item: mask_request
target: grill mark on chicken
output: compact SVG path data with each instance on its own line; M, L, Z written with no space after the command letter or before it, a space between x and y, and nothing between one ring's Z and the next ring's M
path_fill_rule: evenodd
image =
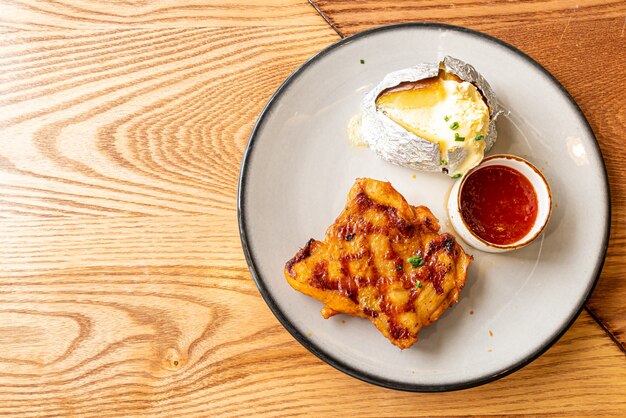
M322 261L315 264L311 276L310 283L311 285L321 289L329 289L336 290L336 288L331 285L333 283L328 280L328 273L327 262Z
M309 257L312 244L316 241L312 237L305 245L305 246L298 251L295 256L286 263L286 269L292 277L295 276L295 272L293 269L294 265Z
M464 283L467 266L471 258L465 254L451 234L437 235L438 223L428 209L411 207L389 184L367 179L358 179L351 191L345 210L327 230L325 241L310 240L285 266L285 275L292 287L324 302L323 316L328 317L338 313L346 313L369 318L390 341L401 348L407 348L415 342L420 329L436 320L449 305L458 299L458 292ZM415 268L405 260L416 254L423 256L424 264ZM420 301L420 294L431 285L434 292Z
M373 310L366 307L367 308L363 308L363 313L368 316L370 316L374 318L376 318L379 316L377 312Z
M450 233L445 233L440 235L433 239L428 243L425 255L426 259L430 257L435 253L443 249L449 254L453 254L455 250L455 246L456 242L454 237Z
M444 251L450 255L458 255L458 250L455 248L456 244L455 238L451 235L447 233L444 233L435 238L428 243L424 257L426 266L429 274L423 277L423 281L430 282L438 294L443 294L443 280L445 275L451 270L452 266L446 263L438 261L437 253Z

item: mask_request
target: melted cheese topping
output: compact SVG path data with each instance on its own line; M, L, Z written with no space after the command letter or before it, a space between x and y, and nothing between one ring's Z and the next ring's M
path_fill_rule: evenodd
M400 91L391 91L380 96L376 102L377 108L383 111L385 115L408 131L431 142L439 144L441 157L447 164L447 152L462 146L466 151L466 157L460 163L454 172L448 175L463 174L480 162L484 155L485 143L484 138L487 134L489 122L489 110L477 88L470 83L447 79L439 78L432 82L420 85L419 87ZM475 140L477 135L483 135L482 140ZM457 140L455 134L465 139L463 141ZM457 124L457 129L451 129Z

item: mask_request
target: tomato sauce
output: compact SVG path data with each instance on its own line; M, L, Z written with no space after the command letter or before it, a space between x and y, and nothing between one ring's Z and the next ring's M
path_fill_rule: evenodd
M538 202L536 193L530 181L518 171L506 166L494 165L479 169L469 175L464 184L460 196L461 215L467 226L478 236L489 243L500 245L508 245L518 241L528 234L535 222L538 210Z

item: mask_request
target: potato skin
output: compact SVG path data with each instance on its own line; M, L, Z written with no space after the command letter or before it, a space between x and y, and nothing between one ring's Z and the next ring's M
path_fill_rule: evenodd
M455 78L471 83L478 89L489 109L489 123L488 132L484 139L486 154L491 148L497 139L496 119L502 112L497 102L496 96L488 82L483 78L473 66L450 56L446 56L440 63L425 63L390 73L364 97L361 103L361 127L358 135L378 156L396 165L422 171L442 172L452 177L462 168L467 152L459 147L448 153L445 159L439 145L406 130L391 120L376 108L376 99L385 91L397 88L404 89L409 88L411 84L438 77L441 70L447 78Z

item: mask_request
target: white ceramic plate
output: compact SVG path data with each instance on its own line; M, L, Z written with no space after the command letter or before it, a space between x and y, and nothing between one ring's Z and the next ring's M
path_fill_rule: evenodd
M528 364L556 342L578 316L601 271L607 245L610 218L609 191L603 160L593 133L581 111L560 83L536 62L512 46L484 34L459 27L426 23L411 23L373 29L342 40L316 55L290 76L269 101L252 132L242 164L239 191L239 217L242 245L253 277L266 302L285 328L305 347L332 366L362 380L390 388L414 391L442 391L466 388L492 381ZM391 344L368 320L341 315L325 320L319 314L321 303L292 289L283 276L284 263L310 238L323 239L324 231L340 213L351 185L358 176L387 180L413 205L427 205L440 220L444 231L451 230L444 203L454 181L442 174L417 172L394 166L376 157L370 150L350 146L344 130L351 116L357 113L362 96L389 72L424 62L434 62L449 54L474 65L490 83L507 113L498 120L498 141L489 154L508 153L523 156L541 169L550 183L554 200L553 214L545 233L527 248L503 254L487 254L463 245L475 257L458 304L450 308L436 323L420 332L418 344L403 352Z

